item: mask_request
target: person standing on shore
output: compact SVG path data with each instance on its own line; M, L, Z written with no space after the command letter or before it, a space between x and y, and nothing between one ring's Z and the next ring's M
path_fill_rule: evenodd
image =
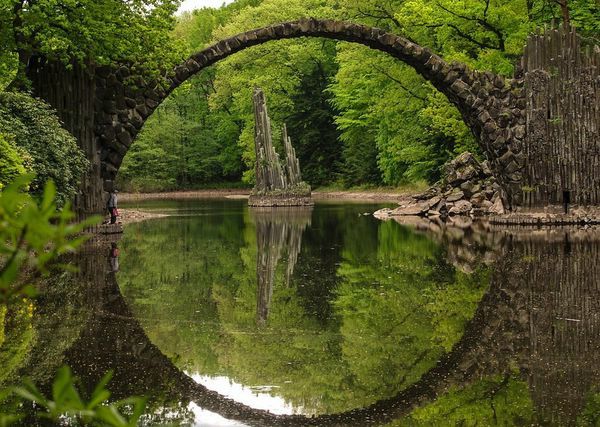
M115 224L118 215L117 202L117 195L118 191L116 190L112 190L109 194L109 195L106 206L111 218L110 220L110 224Z

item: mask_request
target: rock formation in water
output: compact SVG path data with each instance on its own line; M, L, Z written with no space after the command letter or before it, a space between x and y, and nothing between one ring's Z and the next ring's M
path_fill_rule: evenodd
M403 202L397 209L384 209L377 212L378 217L397 216L425 216L429 217L468 216L474 217L494 214L499 215L505 213L500 186L494 177L487 161L479 162L471 153L465 152L446 164L444 167L442 180L423 193L416 195L410 200Z
M260 88L254 88L253 99L255 122L255 147L256 161L255 166L256 184L249 200L249 206L303 206L312 204L310 187L301 180L300 166L290 139L287 133L287 128L284 123L282 132L285 161L283 167L273 145L270 119L268 115L265 94Z

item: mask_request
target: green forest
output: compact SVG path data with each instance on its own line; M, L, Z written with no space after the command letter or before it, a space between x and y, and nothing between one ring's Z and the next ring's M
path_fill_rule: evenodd
M600 45L600 0L237 0L180 14L181 0L0 0L0 426L46 424L131 426L178 414L147 389L124 399L111 398L110 368L82 380L70 350L86 345L97 317L120 318L111 311L115 295L100 295L113 283L150 341L178 371L227 378L250 387L273 386L271 394L312 415L351 410L389 398L417 383L461 343L488 290L493 269L479 264L469 274L453 263L448 242L372 216L372 206L345 204L337 213L330 202L320 202L303 224L292 275L284 258L273 273L276 284L265 299L257 276L267 244L245 200L221 200L212 213L209 201L196 211L184 202L160 200L157 218L133 224L101 225L96 214L103 202L84 212L85 197L101 199L119 165L108 172L106 158L115 153L101 143L99 115L111 100L92 93L89 117L73 119L80 112L57 106L77 89L60 90L48 83L57 103L47 104L35 83L36 64L49 64L69 76L73 70L89 73L89 90L97 91L96 70L125 69L140 82L169 82L175 67L195 52L238 33L276 23L308 17L349 21L384 29L435 51L447 61L460 61L473 69L514 76L528 35L543 27L574 26L586 46ZM467 151L482 157L477 141L449 100L408 65L362 45L315 37L271 42L242 50L183 82L143 124L116 175L118 191L155 192L209 188L250 188L256 180L252 91L259 86L266 94L276 146L285 123L300 162L303 178L313 188L329 189L421 187L439 180L447 161ZM393 421L391 425L523 425L545 420L526 368L516 363L502 367L502 374L481 375L464 383L450 384ZM554 389L568 405L578 399L577 425L599 425L600 390L591 379L580 397L565 387ZM569 335L557 320L593 325L587 320L548 314L552 338ZM564 233L565 273L587 271L584 263L578 264ZM465 221L448 232L467 246ZM98 354L108 357L119 353L94 341ZM120 235L88 239L90 228ZM74 136L85 127L92 150ZM569 300L547 286L538 293ZM115 114L108 122L122 126L128 119ZM522 262L538 262L529 252L520 257ZM535 299L528 299L530 314L535 321ZM98 359L85 359L80 364L95 368ZM567 214L571 190L562 192ZM96 308L94 301L108 299L106 306ZM446 232L436 223L428 231ZM258 317L265 305L269 316ZM563 371L559 362L550 371Z
M135 190L177 189L224 182L252 183L254 154L251 91L256 85L266 92L275 133L286 122L302 166L304 179L314 187L330 185L341 187L368 185L396 186L422 180L432 182L439 178L440 168L447 160L466 150L477 152L475 142L456 109L408 66L383 54L358 45L327 40L307 39L274 42L240 52L189 81L165 102L148 122L122 166L120 177L123 187ZM347 20L373 25L404 36L441 54L445 59L464 61L474 68L512 75L526 37L534 28L560 18L561 10L555 2L533 1L380 1L366 0L350 1L240 0L218 9L202 9L178 17L173 34L186 53L198 51L212 42L252 28L307 16ZM597 34L600 19L598 2L592 1L572 2L571 20L586 34Z
M267 95L276 141L282 123L286 123L303 170L303 177L312 187L397 186L421 181L436 182L442 164L465 149L477 154L479 149L456 109L409 66L366 47L323 39L305 39L273 42L247 49L193 77L168 98L149 119L125 159L117 179L124 190L153 191L253 184L253 122L251 91L259 85ZM596 0L438 0L349 0L236 0L217 9L208 7L177 15L178 0L91 1L9 0L0 4L0 141L2 145L0 181L6 182L21 168L38 174L32 190L51 177L57 184L63 200L73 196L79 176L86 166L69 135L59 132L60 124L51 120L51 110L39 100L31 99L26 66L33 56L75 64L113 65L119 63L137 64L138 70L148 76L163 75L184 58L218 40L249 29L308 16L352 21L382 28L437 51L445 60L459 60L475 68L512 76L527 35L539 27L569 21L589 43L597 43L600 30L600 6ZM52 164L43 163L51 156Z

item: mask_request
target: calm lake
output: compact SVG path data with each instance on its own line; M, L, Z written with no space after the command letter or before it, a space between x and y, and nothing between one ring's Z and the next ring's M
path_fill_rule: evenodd
M597 425L600 421L600 233L588 230L526 231L520 230L495 232L436 227L417 229L368 215L385 205L319 202L313 208L264 210L248 209L246 200L145 201L131 207L173 215L128 225L122 237L88 243L72 260L80 272L56 274L46 281L46 291L29 306L15 308L4 314L4 329L0 335L0 383L8 384L28 375L45 390L59 365L69 365L89 391L109 369L115 373L108 387L116 399L136 394L150 397L144 425L252 426L275 425L470 425Z

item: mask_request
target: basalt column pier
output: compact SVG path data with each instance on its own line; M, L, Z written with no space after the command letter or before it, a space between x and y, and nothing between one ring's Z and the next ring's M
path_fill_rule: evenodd
M359 43L384 52L411 66L454 104L477 139L492 168L493 173L504 190L503 198L508 207L533 207L562 202L561 197L545 196L548 192L563 191L538 182L548 183L550 178L540 178L558 170L561 175L558 181L565 182L567 174L573 174L573 165L581 165L581 161L574 159L590 156L597 162L599 153L594 144L600 139L598 121L600 106L599 91L600 81L598 67L600 54L596 51L586 54L579 49L580 41L574 32L566 33L562 30L551 30L546 34L530 39L523 66L515 79L507 79L489 72L472 71L462 63L448 63L431 51L406 39L379 29L347 22L311 19L304 19L249 31L219 42L193 55L159 81L146 82L140 77L132 76L129 66L91 69L88 73L92 77L86 91L94 96L93 135L78 131L85 124L75 112L79 109L78 101L66 99L73 90L72 82L46 78L44 63L30 73L39 93L54 106L63 105L58 111L69 129L79 136L82 147L96 148L90 159L94 165L85 182L101 184L106 190L111 187L125 155L146 120L167 96L189 78L214 63L246 48L274 40L307 37L321 37ZM585 125L578 125L577 142L571 145L572 149L538 157L540 150L530 144L546 145L549 132L537 130L558 123L558 118L553 115L542 117L543 103L534 74L551 76L547 79L555 88L548 96L548 103L557 103L556 99L572 99L562 91L574 91L585 94L572 100L583 105L572 119ZM595 181L587 178L585 191L577 191L573 187L584 182L569 180L570 202L586 204L600 204L600 199L592 194ZM82 208L90 212L102 207L102 200L88 200ZM571 75L570 85L554 85L553 74L560 80ZM564 132L568 131L567 117L563 117ZM532 60L542 50L544 57L539 60ZM557 150L562 146L554 141L551 145ZM53 85L52 90L44 89L45 85ZM552 67L561 63L556 72ZM96 198L97 192L86 197Z

